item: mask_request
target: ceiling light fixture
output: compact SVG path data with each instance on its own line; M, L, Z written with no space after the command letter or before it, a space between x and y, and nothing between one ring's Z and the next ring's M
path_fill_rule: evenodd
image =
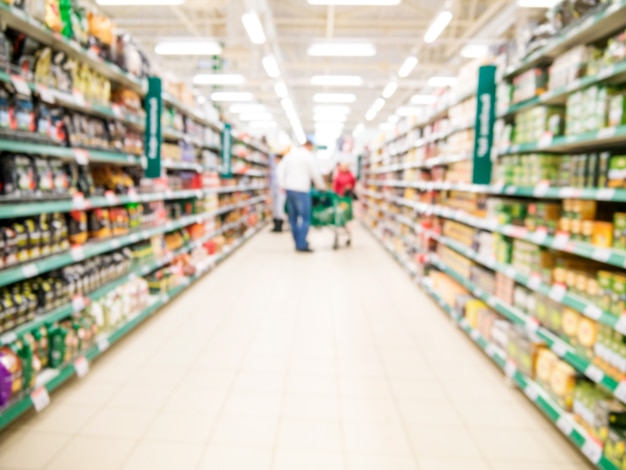
M314 126L316 130L335 130L339 131L343 130L344 126L344 123L338 122L316 122Z
M285 98L281 100L281 104L284 110L288 112L292 111L296 111L295 110L292 100L288 98Z
M376 49L374 45L370 43L338 43L329 42L325 43L312 43L307 50L307 54L310 56L329 57L368 57L376 55Z
M317 86L360 86L364 83L362 77L358 76L352 76L348 75L344 76L336 75L338 76L326 75L318 75L311 78L311 84Z
M394 124L398 122L400 119L401 118L397 115L393 114L388 117L387 122Z
M284 82L280 81L275 84L274 87L276 93L279 98L286 98L288 95L288 90Z
M393 123L385 122L386 123L381 123L379 126L379 130L384 131L390 131L394 130L395 127Z
M316 105L314 108L314 113L329 113L345 115L349 114L351 110L349 106L335 105Z
M381 110L385 104L385 100L382 98L378 98L373 104L371 109L375 110L375 112L377 112Z
M154 50L156 54L161 55L217 55L221 54L222 50L221 46L215 41L211 40L181 39L176 40L165 40L157 43Z
M356 100L356 95L348 93L318 93L313 96L313 101L317 103L354 103Z
M254 122L250 122L247 124L250 128L263 129L267 129L276 128L276 122L270 121L252 121Z
M409 56L403 63L398 73L398 77L404 78L408 76L417 64L418 62L418 58L414 56Z
M201 105L206 103L206 97L201 95L202 96L197 96L196 100L198 104L200 104Z
M229 112L236 114L252 112L266 112L266 107L261 104L257 104L251 103L249 104L234 104L229 107Z
M96 4L104 6L164 6L179 5L183 4L185 0L96 0Z
M424 41L427 43L433 43L440 35L451 21L453 16L450 11L441 11L433 22L428 29L424 36Z
M352 134L355 137L362 133L364 130L364 125L361 123L359 123L355 128Z
M424 112L425 107L414 106L416 107L408 106L404 106L397 109L395 114L402 117L411 116L415 116L423 112Z
M239 119L243 121L271 121L272 117L271 113L265 112L247 112L239 115Z
M243 102L248 101L253 101L254 97L252 93L246 92L215 92L211 94L211 99L216 102L233 101L239 101Z
M377 111L373 109L371 109L366 113L365 118L367 121L371 121L376 117L377 113Z
M308 0L308 3L312 5L335 5L358 6L393 6L401 4L401 0Z
M428 86L433 87L452 87L456 85L457 81L457 77L441 76L431 77L428 81Z
M560 0L517 0L517 6L521 8L551 8L557 4Z
M268 76L272 78L276 78L280 76L280 71L278 65L274 56L268 55L263 58L262 63L265 70Z
M198 74L193 77L193 85L236 85L245 83L245 79L242 75L234 74Z
M258 16L255 11L251 11L241 16L242 22L247 33L252 43L257 44L265 44L266 39L262 25Z
M434 104L436 101L436 96L432 95L422 94L415 94L411 99L411 104L418 105L427 105Z
M345 115L327 114L314 114L313 119L313 121L318 122L344 122L348 119Z
M394 81L392 81L387 84L382 93L383 98L388 99L392 97L395 93L396 92L398 87L398 83Z
M482 44L469 44L461 48L460 55L465 58L483 58L489 55L489 46Z

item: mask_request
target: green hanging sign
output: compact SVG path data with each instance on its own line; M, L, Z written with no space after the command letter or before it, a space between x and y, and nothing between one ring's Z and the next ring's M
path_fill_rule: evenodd
M221 176L225 178L232 178L232 141L231 124L225 123L223 128L222 137L222 155Z
M491 183L492 164L491 157L493 142L493 131L495 116L495 108L496 86L495 80L496 68L493 64L479 67L478 85L476 98L477 102L476 111L474 144L473 159L473 168L472 183L487 185Z
M145 152L147 163L144 175L148 178L156 178L161 176L161 155L162 133L162 122L161 122L163 102L162 97L162 86L161 79L157 77L148 77L148 90L145 99L144 106L146 111Z

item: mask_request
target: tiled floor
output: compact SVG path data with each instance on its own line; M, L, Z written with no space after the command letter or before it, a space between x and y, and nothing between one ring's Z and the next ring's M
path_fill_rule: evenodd
M313 255L295 255L288 235L260 234L216 271L96 361L87 377L62 387L52 395L52 405L39 415L25 417L0 435L0 469L116 470L202 469L221 470L430 470L479 469L502 470L587 469L584 460L518 392L505 385L501 374L412 282L370 237L356 227L354 247L333 253L328 231L312 236L318 251Z

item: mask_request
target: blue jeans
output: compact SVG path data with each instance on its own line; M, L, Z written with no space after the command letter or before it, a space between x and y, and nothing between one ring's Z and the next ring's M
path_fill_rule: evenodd
M290 226L297 250L306 250L308 247L307 236L310 224L311 212L311 196L309 192L303 192L287 190L287 207Z

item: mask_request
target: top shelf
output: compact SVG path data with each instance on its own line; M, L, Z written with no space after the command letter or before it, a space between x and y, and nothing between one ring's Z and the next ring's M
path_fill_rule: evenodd
M92 51L84 49L79 43L47 29L36 19L30 16L24 11L0 2L0 15L5 25L20 31L42 43L64 52L74 57L78 56L83 61L99 73L111 80L124 85L143 95L146 90L146 82L131 75L115 64L107 62Z
M223 129L221 123L217 123L206 118L206 116L189 106L181 102L177 99L164 91L163 96L163 100L166 105L170 105L176 108L184 114L203 125L208 126L219 132Z
M611 5L591 15L584 20L564 30L550 39L548 44L534 52L524 59L517 65L508 67L504 72L504 78L510 78L538 65L551 62L555 58L572 47L581 44L589 44L603 38L623 25L623 17L626 13L626 0L614 0Z

